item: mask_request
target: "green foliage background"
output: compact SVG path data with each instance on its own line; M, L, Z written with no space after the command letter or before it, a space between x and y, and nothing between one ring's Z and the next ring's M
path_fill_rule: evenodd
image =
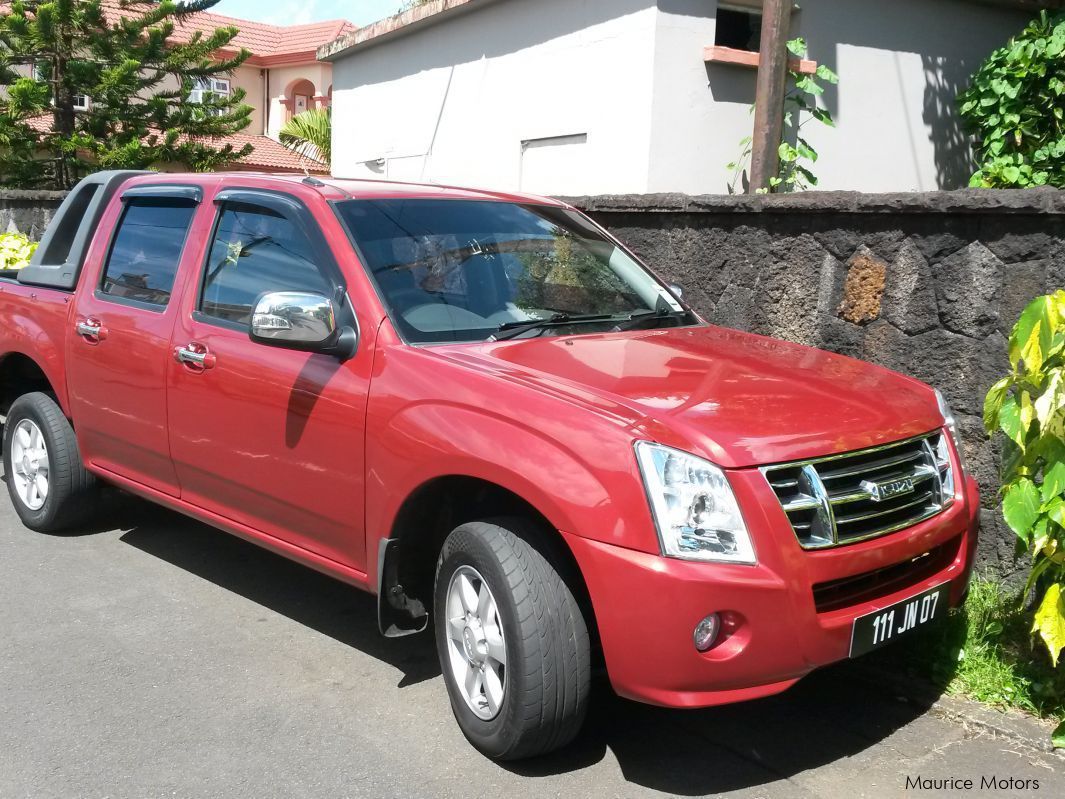
M1045 10L1024 31L993 53L973 77L970 88L959 97L960 112L969 130L976 138L975 152L979 168L970 181L972 186L994 188L1021 188L1044 185L1065 187L1065 14L1052 17Z

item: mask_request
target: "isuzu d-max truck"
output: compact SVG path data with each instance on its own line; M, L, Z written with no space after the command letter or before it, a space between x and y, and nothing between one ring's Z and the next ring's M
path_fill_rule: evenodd
M474 746L494 759L526 758L564 745L579 732L588 702L591 670L601 666L619 695L661 706L695 708L780 693L818 666L874 650L940 618L964 597L976 543L978 490L961 462L954 420L941 394L927 385L868 363L707 324L620 242L575 209L554 200L435 186L242 174L174 175L120 172L88 177L66 199L30 266L0 279L0 399L4 415L3 458L10 498L24 525L39 532L78 527L95 511L105 483L228 531L376 595L381 633L394 637L432 629L455 719Z

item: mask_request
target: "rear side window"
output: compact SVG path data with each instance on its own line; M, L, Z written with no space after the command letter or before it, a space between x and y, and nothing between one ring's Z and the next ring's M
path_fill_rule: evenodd
M100 290L103 294L165 308L169 300L185 241L196 207L193 203L139 201L128 203L119 224L104 271Z
M316 265L311 244L299 228L289 219L269 209L240 203L228 203L224 208L218 222L204 277L200 311L205 316L241 325L249 325L255 299L265 292L290 291L314 292L328 296L332 293L332 286Z

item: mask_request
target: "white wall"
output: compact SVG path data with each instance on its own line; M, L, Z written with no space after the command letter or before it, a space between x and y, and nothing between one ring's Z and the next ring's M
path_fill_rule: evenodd
M468 13L342 57L335 65L333 174L453 183L549 194L652 192L723 193L731 176L725 166L740 154L740 140L751 133L756 70L735 66L703 63L703 47L714 43L717 0L499 0ZM965 185L971 172L967 140L958 123L953 97L987 55L1026 23L1028 13L962 0L803 0L792 32L809 40L810 57L841 74L841 86L829 88L822 101L839 122L835 130L811 124L803 131L822 156L813 169L821 179L819 188L876 191L924 190Z
M1029 13L963 0L804 0L794 18L793 33L807 39L812 60L828 65L842 77L838 87L829 87L822 101L839 123L835 130L810 122L803 133L821 156L813 170L820 179L818 188L875 191L929 190L965 186L972 171L967 157L968 142L959 125L954 98L986 56L1024 26ZM725 166L740 154L740 141L751 132L753 119L748 110L755 99L755 71L735 65L704 64L695 55L714 40L716 0L658 0L652 140L649 190L723 193L731 176Z
M655 0L505 0L383 44L356 51L334 65L334 120L333 173L338 176L425 180L547 193L647 191Z
M961 128L954 99L988 55L1022 29L1034 13L963 0L862 0L804 0L798 20L800 32L809 40L812 58L833 68L842 77L839 86L825 93L827 106L837 118L837 130L811 130L811 142L823 155L816 168L823 181L822 187L874 191L932 190L966 185L973 170L968 158L968 138Z

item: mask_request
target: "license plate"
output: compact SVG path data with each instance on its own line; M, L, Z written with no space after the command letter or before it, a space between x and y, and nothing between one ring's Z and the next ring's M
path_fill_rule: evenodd
M853 621L850 656L856 657L878 648L917 628L924 626L945 615L948 608L949 583L944 583L915 596L869 614L857 618Z

